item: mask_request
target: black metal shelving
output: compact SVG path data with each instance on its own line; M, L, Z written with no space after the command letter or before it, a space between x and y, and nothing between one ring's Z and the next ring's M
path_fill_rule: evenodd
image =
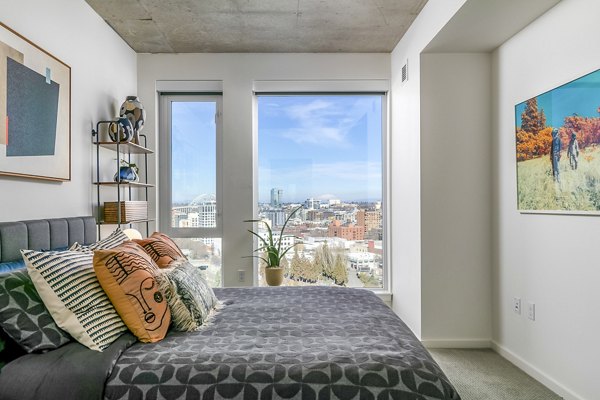
M100 141L100 127L103 125L109 125L116 121L99 121L96 125L96 129L92 131L92 142L96 149L96 181L92 183L97 186L97 215L98 237L100 240L101 230L101 225L117 225L119 228L123 225L127 225L132 226L132 224L145 223L146 229L146 236L149 236L149 224L155 219L149 219L126 221L122 222L121 213L121 188L127 188L128 198L131 202L133 189L139 188L144 189L144 200L148 203L148 191L155 186L148 183L148 156L154 153L152 150L147 148L147 137L143 134L138 135L144 142L143 146L135 143L120 141L120 135L117 134L117 142L106 142ZM121 154L127 155L128 162L131 163L131 154L143 155L144 163L144 178L145 182L137 182L121 181L119 171L121 164ZM105 223L102 217L101 206L101 188L116 186L117 192L117 223ZM116 170L118 181L100 181L100 147L106 148L117 152L117 161Z

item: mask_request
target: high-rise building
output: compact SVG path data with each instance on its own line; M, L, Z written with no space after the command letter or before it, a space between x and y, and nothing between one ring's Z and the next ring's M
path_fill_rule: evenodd
M281 206L281 202L283 195L283 190L278 188L273 188L271 189L270 200L270 205L273 207L277 207Z
M214 195L200 195L193 200L189 205L190 212L188 212L189 227L216 227L216 199Z
M380 209L378 210L359 210L356 214L356 221L358 226L364 226L367 231L374 229L377 229L381 227L382 218L382 214Z

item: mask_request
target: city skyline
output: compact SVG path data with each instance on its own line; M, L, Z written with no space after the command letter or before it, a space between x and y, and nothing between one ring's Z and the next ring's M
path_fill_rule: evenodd
M313 199L322 201L333 200L339 200L339 201L352 204L353 203L373 203L382 202L382 199L371 199L367 200L363 199L342 199L335 197L331 197L316 196L311 196L304 199L300 201L285 201L285 194L284 192L282 198L284 200L279 204L284 205L291 205L304 203L307 199ZM179 200L180 201L173 201L173 206L182 206L190 204L194 199L204 195L209 195L216 196L211 193L202 193L194 196L192 198ZM259 204L264 205L270 205L270 199L267 199L267 201L259 201Z

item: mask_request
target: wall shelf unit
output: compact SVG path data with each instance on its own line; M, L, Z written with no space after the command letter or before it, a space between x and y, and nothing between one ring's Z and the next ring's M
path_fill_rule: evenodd
M142 200L146 202L146 216L147 214L147 204L149 196L148 191L156 186L147 182L148 172L148 156L154 154L153 150L147 148L147 137L143 134L138 134L142 143L138 144L130 142L119 141L120 137L117 133L117 142L100 141L100 129L103 125L110 129L110 125L116 121L99 121L96 125L96 129L92 131L92 143L96 148L95 179L93 183L97 188L97 207L96 220L98 228L98 238L101 239L101 225L115 225L120 228L122 225L145 224L146 230L146 236L149 236L149 224L155 220L148 218L127 220L122 214L124 212L123 207L116 207L116 219L106 223L102 204L101 189L104 188L116 189L116 198L117 204L125 203L133 200L133 193L135 189L142 189ZM143 161L140 171L143 169L143 182L134 182L121 180L119 173L122 159L126 160L130 164L132 160L132 155L139 155L143 156L138 162ZM116 153L116 163L114 171L117 175L118 181L101 181L100 174L100 148L104 148L112 151Z

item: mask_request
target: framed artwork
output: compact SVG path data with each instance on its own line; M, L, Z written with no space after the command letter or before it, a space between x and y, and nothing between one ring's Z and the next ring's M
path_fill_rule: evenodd
M5 175L59 181L69 181L71 174L71 126L70 121L71 71L69 66L0 22L0 175Z
M516 150L518 210L522 212L542 213L589 214L600 215L600 70L593 72L521 103L515 106L516 130Z

